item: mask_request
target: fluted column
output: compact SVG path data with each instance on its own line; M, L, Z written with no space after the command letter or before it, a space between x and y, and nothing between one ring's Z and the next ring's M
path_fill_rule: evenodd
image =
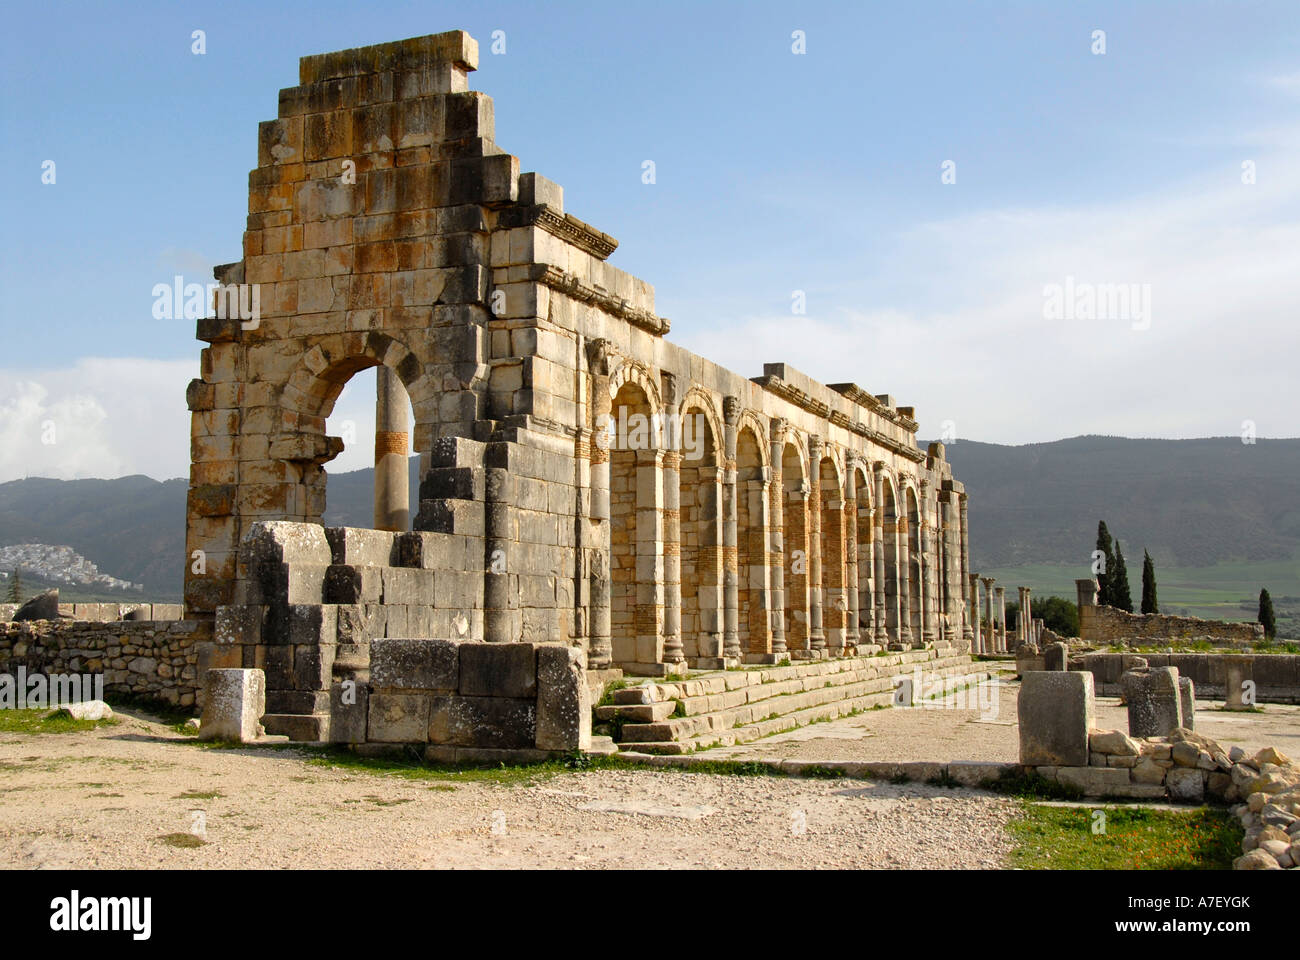
M997 653L1006 653L1006 587L997 587Z
M983 653L983 636L980 624L979 597L979 576L973 573L966 578L968 584L967 599L968 610L967 621L971 634L971 653Z
M986 635L985 639L984 652L989 653L996 653L996 640L994 612L994 600L995 596L993 587L996 578L981 577L985 591L985 629Z
M809 589L810 649L815 652L826 650L826 642L823 620L823 594L821 542L823 498L824 494L821 488L820 465L823 447L823 439L811 434L808 440L809 460L809 479L811 491L811 508L809 512Z
M592 419L590 454L590 544L586 559L589 597L588 662L590 668L606 668L612 665L611 608L610 473L610 416L612 401L609 389L609 347L604 340L596 340L587 342L586 349L590 379L590 400Z
M958 602L961 592L957 579L960 575L957 551L957 537L954 530L955 524L954 508L955 504L955 497L952 491L944 491L940 507L943 536L943 595L945 620L944 639L951 643L956 641L961 637L960 624L961 615Z
M723 527L724 595L724 657L738 662L742 656L738 635L739 613L737 487L737 473L736 456L740 407L738 398L729 396L724 398L723 406L725 423L724 432L725 461L724 466L724 523Z
M772 617L772 651L779 661L787 652L785 630L785 534L783 466L786 420L774 417L770 425L770 453L771 471L770 494L770 518L772 533L769 561L771 573Z
M1032 608L1032 601L1031 588L1026 586L1024 588L1024 600L1021 617L1025 621L1026 627L1025 642L1031 643L1035 642L1033 627Z
M935 595L936 576L936 539L934 535L934 526L930 514L929 481L923 478L920 483L919 513L921 525L918 538L921 551L920 565L921 581L920 597L921 601L920 618L923 643L933 643L937 638L937 605Z
M968 497L963 493L958 497L960 549L960 580L962 587L965 621L962 634L964 639L973 643L975 639L974 625L977 620L977 610L973 596L974 588L974 575L970 568L968 521Z
M844 511L845 562L844 587L847 605L844 639L845 648L856 648L859 642L859 619L860 615L858 537L858 503L856 487L857 480L852 458L845 462L847 467L846 486L846 495Z
M664 591L664 663L682 663L685 659L681 635L681 577L680 554L680 472L681 454L674 450L666 450L663 456L663 477L664 499L663 519Z
M873 588L875 612L875 641L884 647L889 643L885 585L884 476L885 465L883 461L876 461L873 465L873 475L875 502L873 517L874 542L873 547L874 581Z

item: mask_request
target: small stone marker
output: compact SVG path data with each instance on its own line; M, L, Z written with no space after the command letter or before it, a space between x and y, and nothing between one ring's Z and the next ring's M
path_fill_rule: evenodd
M1253 687L1253 678L1254 658L1250 656L1226 655L1222 657L1225 673L1225 710L1242 711L1254 708L1253 697L1247 697L1246 692L1249 684Z
M1182 726L1191 730L1195 730L1195 693L1193 680L1189 677L1180 676L1178 681Z
M1129 733L1131 737L1166 737L1173 728L1184 726L1178 668L1173 667L1153 668L1146 673L1128 672L1121 677L1128 709Z
M1050 642L1043 648L1044 670L1049 671L1064 671L1068 669L1068 645L1063 642Z
M205 677L205 698L200 727L200 740L218 739L241 742L252 742L265 735L260 721L265 712L266 684L264 671L256 669L210 668Z
M1086 767L1089 762L1089 731L1093 727L1095 708L1093 675L1086 671L1035 671L1024 674L1018 701L1020 764L1032 766L1069 766Z

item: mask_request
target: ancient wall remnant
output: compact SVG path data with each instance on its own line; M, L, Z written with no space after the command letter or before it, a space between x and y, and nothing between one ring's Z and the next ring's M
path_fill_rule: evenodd
M1135 614L1097 603L1097 582L1091 579L1076 580L1080 626L1080 639L1085 643L1099 645L1121 642L1139 643L1146 642L1204 640L1218 644L1252 644L1264 641L1263 626L1257 622L1242 622L1215 620L1159 614Z
M848 383L825 386L778 362L750 380L670 343L649 284L607 263L617 241L565 211L562 187L521 166L496 143L492 99L467 87L478 58L475 40L459 31L301 59L299 85L281 91L279 116L260 125L242 260L216 270L220 281L260 285L260 319L201 319L202 375L191 383L192 459L187 515L187 554L186 605L191 615L217 617L218 642L268 629L275 642L239 642L242 667L266 666L270 703L276 702L279 643L300 650L295 630L343 645L343 605L360 625L355 637L433 636L460 641L559 643L584 649L589 665L658 676L682 665L713 667L972 640L966 493L952 475L942 443L918 450L914 410ZM354 563L353 547L324 539L291 562L241 546L263 520L321 525L328 463L343 447L324 425L347 379L371 365L391 370L414 410L411 445L422 459L417 531L393 541L396 552ZM296 689L295 714L318 715L329 671L320 663L311 691ZM306 626L297 605L339 608ZM283 598L275 623L254 620Z

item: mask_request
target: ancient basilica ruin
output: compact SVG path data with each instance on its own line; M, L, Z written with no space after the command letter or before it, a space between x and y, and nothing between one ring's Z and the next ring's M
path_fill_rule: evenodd
M201 374L188 388L192 427L185 598L189 616L215 619L214 667L258 667L266 670L268 726L308 740L338 735L340 678L369 676L369 691L441 690L462 698L484 677L512 679L503 651L461 651L458 677L376 678L381 639L437 638L460 647L500 645L564 648L572 669L650 675L943 646L956 654L975 644L977 583L968 566L967 498L937 443L917 449L914 409L850 383L823 385L778 362L749 379L673 345L649 284L607 263L618 241L564 210L563 190L496 145L491 97L467 87L478 44L458 31L301 59L299 85L280 91L278 118L260 124L241 261L217 269L218 281L259 287L260 317L200 320ZM378 366L375 530L323 529L327 466L343 442L326 434L326 417L350 376ZM410 519L405 465L408 451L420 454L419 511ZM515 678L519 697L540 696L539 662ZM427 707L394 699L378 713L402 719Z

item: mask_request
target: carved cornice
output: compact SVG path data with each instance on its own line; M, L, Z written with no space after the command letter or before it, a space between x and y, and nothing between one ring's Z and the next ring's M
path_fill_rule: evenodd
M569 214L563 214L544 204L531 205L514 205L501 211L498 220L498 226L507 228L535 226L603 261L619 246L616 239Z
M831 423L868 440L916 463L923 463L927 456L914 446L903 444L887 434L873 429L852 419L778 377L770 375L752 378L758 385L793 404ZM914 432L916 428L915 422L896 416L890 416L889 411L877 402L880 415Z
M544 285L577 301L591 304L611 315L624 320L659 337L667 334L670 328L670 320L656 316L653 312L635 307L627 300L613 295L602 289L589 285L574 275L548 264L531 264L529 270L529 279Z

